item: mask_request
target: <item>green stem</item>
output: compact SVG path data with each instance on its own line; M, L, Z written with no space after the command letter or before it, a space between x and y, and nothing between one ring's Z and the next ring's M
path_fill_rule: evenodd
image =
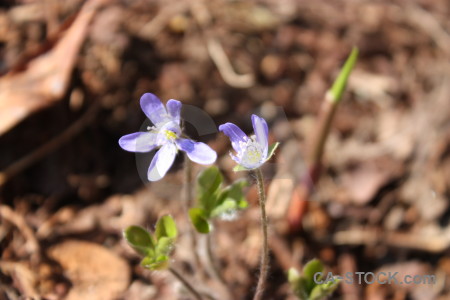
M192 167L191 162L187 155L185 155L184 158L184 197L185 203L188 208L191 207L192 197L192 190L191 186L192 176Z
M178 279L189 292L193 295L195 299L200 300L202 300L202 296L201 295L180 273L173 268L170 267L168 270Z
M261 212L261 229L263 236L262 253L260 267L260 273L258 282L255 294L253 300L261 300L262 296L265 289L269 266L269 260L268 237L268 221L265 208L266 200L263 175L260 168L255 171L256 175L258 192L260 208Z
M190 160L186 154L184 157L185 162L184 167L184 200L186 207L187 212L191 206L192 208L192 166ZM197 241L195 231L190 226L191 230L189 232L190 236L192 252L194 256L195 265L200 273L203 268L201 266L201 261L197 249Z

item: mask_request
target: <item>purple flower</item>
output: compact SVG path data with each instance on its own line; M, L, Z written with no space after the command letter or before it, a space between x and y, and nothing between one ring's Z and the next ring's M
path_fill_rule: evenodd
M132 152L148 152L158 147L161 147L156 153L151 162L147 174L148 181L156 181L161 179L167 172L173 163L175 157L179 150L186 152L189 159L200 164L210 164L214 163L217 157L217 153L204 143L199 142L195 142L189 139L181 138L180 116L181 102L177 100L170 99L167 103L165 108L159 98L150 93L145 93L140 100L140 104L143 111L154 125L148 128L148 132L138 132L126 135L119 139L119 144L122 149Z
M248 137L239 127L232 123L226 123L219 126L219 130L229 137L233 148L236 152L236 155L230 154L233 160L237 162L242 168L238 168L234 170L249 170L258 168L268 160L272 155L278 143L275 144L270 147L268 145L268 127L266 121L262 118L252 114L252 122L255 135Z

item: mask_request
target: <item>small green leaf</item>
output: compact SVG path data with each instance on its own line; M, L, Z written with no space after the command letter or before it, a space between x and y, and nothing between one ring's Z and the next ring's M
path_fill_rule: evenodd
M220 205L215 207L212 211L211 213L211 217L222 217L227 218L227 217L232 215L237 211L238 207L237 202L230 198L226 198Z
M267 160L269 160L273 155L275 151L278 147L280 143L278 142L275 143L269 146Z
M156 239L158 242L162 237L166 237L175 239L177 236L177 230L175 222L171 216L170 215L167 215L163 216L157 221L155 233Z
M243 201L239 201L238 204L238 208L241 210L246 209L248 206L248 202L245 200L241 200Z
M308 293L309 291L310 293L316 284L314 280L314 277L316 273L323 272L324 268L324 267L320 260L316 259L313 259L306 264L303 269L303 275L307 282ZM320 280L323 277L319 277Z
M205 234L209 233L211 229L208 221L205 215L205 211L203 209L199 208L191 208L189 211L189 215L192 223L198 232L201 233Z
M244 179L239 179L232 184L223 189L221 192L218 200L216 206L220 205L228 198L232 199L237 202L245 201L246 200L244 195L243 188L249 185L248 181Z
M347 82L349 76L357 60L359 51L358 48L354 47L351 52L339 74L328 93L331 97L330 101L335 102L339 102L345 89Z
M217 199L217 195L219 188L223 181L223 177L217 166L211 166L200 173L197 179L197 195L200 205L207 211L211 210L214 206Z
M318 273L323 273L324 267L322 263L319 260L315 259L306 264L303 269L303 274L300 275L297 270L291 268L288 273L288 280L295 295L301 300L323 300L333 292L336 288L339 283L339 279L333 276L333 280L329 280L323 279L323 274L319 277L314 278L314 275ZM323 281L325 283L318 284L313 280L319 281Z
M141 266L148 269L153 270L163 270L168 268L169 264L169 257L167 256L163 256L163 255L156 258L148 256L144 258L141 262Z
M145 268L149 268L149 266L151 266L154 262L154 257L152 256L147 256L142 259L140 264Z
M321 300L332 294L339 284L340 280L338 278L334 278L333 282L331 280L325 283L318 285L315 286L311 292L309 296L309 300Z
M309 292L307 288L307 283L305 278L299 274L297 270L293 268L290 268L288 272L288 280L293 291L296 296L301 300L309 300Z
M294 268L290 268L288 271L288 280L291 284L292 283L299 279L300 277L300 275L298 271Z
M172 251L174 247L174 239L172 238L166 237L162 237L158 240L155 250L156 248L155 254L157 257L162 256L169 256L169 255Z
M234 172L247 171L251 170L252 169L248 169L243 166L238 164L239 165L236 165L233 169Z
M226 218L234 215L237 210L243 209L247 207L248 205L244 195L243 188L248 185L248 181L244 179L241 179L234 182L234 183L222 190L217 200L215 208L211 211L210 216L213 217L222 217Z
M303 275L308 278L313 278L315 274L319 272L323 272L324 268L324 267L321 261L317 259L313 259L306 264L303 269Z
M143 228L139 226L130 226L123 231L124 237L126 240L134 250L143 255L147 255L155 248L155 243L152 237L148 231Z

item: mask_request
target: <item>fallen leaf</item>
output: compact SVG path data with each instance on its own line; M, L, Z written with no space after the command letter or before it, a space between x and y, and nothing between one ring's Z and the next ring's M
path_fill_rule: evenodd
M380 157L372 161L359 162L356 166L345 171L341 177L342 184L348 194L349 198L354 204L364 205L371 201L383 186L400 176L403 172L403 165L387 156L384 157Z
M69 240L51 247L48 252L48 255L62 266L64 273L73 285L68 294L65 300L80 300L84 299L95 300L101 300L116 299L122 295L129 286L130 278L130 268L125 260L106 248L94 243L76 240Z
M5 75L0 81L0 136L23 119L35 111L50 105L56 101L60 100L66 91L74 65L76 61L78 53L87 33L88 26L101 2L101 0L92 0L85 3L76 19L66 33L59 41L54 48L31 61L28 65L26 70L19 73Z

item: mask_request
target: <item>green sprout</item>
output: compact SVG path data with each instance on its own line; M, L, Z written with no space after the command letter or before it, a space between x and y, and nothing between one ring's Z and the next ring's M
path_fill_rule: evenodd
M339 102L345 89L349 76L357 60L359 52L358 48L354 47L351 52L340 72L338 76L334 82L331 89L328 92L329 98L331 102Z
M302 275L300 275L296 269L292 268L288 271L288 280L295 295L301 300L321 300L331 295L337 287L340 281L337 277L333 277L324 279L323 273L324 267L322 263L318 259L314 259L306 264L303 269Z
M248 185L247 180L239 180L224 188L222 188L223 176L216 166L211 166L200 173L197 179L197 197L198 205L189 210L189 214L191 221L195 228L199 233L208 234L212 229L211 220L215 218L230 218L239 210L245 209L248 205L243 193L243 188Z
M165 215L158 220L156 224L156 228L154 234L139 226L130 226L124 230L123 235L130 246L138 253L144 257L141 262L141 265L146 268L152 270L161 270L169 268L169 261L170 255L174 247L174 243L177 236L177 230L176 225L172 217L168 215Z

